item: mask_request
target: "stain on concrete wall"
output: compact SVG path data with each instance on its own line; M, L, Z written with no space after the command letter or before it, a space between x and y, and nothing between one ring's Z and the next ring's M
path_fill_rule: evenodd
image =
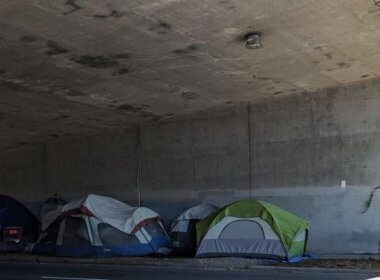
M125 14L125 13L114 9L112 10L107 14L95 14L94 17L99 19L114 18L119 18L124 16Z
M63 54L68 52L70 51L66 48L62 46L57 42L52 40L50 40L46 42L47 49L45 52L46 55L56 55Z
M85 56L75 57L70 60L87 67L103 69L107 68L111 68L115 66L118 66L119 64L116 60L109 57L104 56L100 56L84 55Z
M152 24L149 28L149 31L155 32L160 35L162 35L168 33L172 28L171 24L167 22L162 20L158 20L157 22Z
M20 40L21 42L26 43L32 43L37 41L37 38L33 36L29 35L25 35L21 37Z

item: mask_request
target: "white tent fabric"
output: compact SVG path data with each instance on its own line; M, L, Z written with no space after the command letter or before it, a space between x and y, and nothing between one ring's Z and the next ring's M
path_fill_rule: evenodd
M73 211L78 211L90 215L94 215L97 219L114 227L130 235L138 224L148 219L159 219L159 214L145 207L132 207L116 199L104 196L92 194L90 194L80 199L71 201L64 206L61 210L61 215L64 215Z
M100 257L123 256L140 256L152 254L168 255L171 250L170 240L157 213L145 207L132 207L115 199L104 196L91 194L80 199L69 202L62 207L59 217L51 224L52 226L42 233L38 242L31 248L31 252L38 254L43 254L72 257Z
M196 219L200 220L206 217L217 210L218 208L215 206L210 204L202 203L202 204L195 206L187 210L176 219L176 222L183 220L189 220Z
M282 258L286 258L288 255L278 235L268 223L259 217L249 218L240 218L228 216L224 218L208 230L207 234L203 238L198 248L197 257L206 257L242 255L250 256L257 255L261 255L276 256ZM305 241L306 233L304 230L296 237L294 241Z
M44 231L48 228L50 224L56 220L59 216L60 214L60 210L62 209L56 209L58 210L51 211L44 214L41 218L41 227L42 231Z
M40 215L41 227L42 231L46 230L48 226L56 220L59 216L63 207L66 203L66 201L65 201L57 195L53 195L41 205L40 210Z

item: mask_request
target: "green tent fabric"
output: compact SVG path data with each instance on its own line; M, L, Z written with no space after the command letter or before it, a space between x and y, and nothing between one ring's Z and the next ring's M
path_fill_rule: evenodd
M241 200L232 203L224 207L197 223L196 227L197 229L197 240L198 246L208 231L208 230L221 221L224 217L250 218L259 217L268 223L277 234L282 242L287 253L291 256L293 241L296 236L303 231L309 228L308 222L287 211L272 204L259 200Z

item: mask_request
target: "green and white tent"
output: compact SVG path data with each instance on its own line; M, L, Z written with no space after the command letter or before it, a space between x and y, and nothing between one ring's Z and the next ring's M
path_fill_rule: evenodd
M224 207L197 223L197 241L199 246L197 252L197 257L243 256L252 257L258 257L289 260L294 257L304 255L307 240L308 222L287 211L272 204L259 200L241 200L232 203Z

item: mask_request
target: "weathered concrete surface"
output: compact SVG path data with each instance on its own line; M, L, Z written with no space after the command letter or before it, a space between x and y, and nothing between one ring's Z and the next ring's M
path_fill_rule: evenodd
M136 129L131 129L116 131L106 131L100 135L74 138L68 141L55 141L10 152L2 153L0 163L0 193L11 195L25 203L33 212L37 213L39 205L52 194L57 193L67 200L77 198L91 192L101 194L114 196L134 205L138 202L138 195L136 183L137 171L136 148Z
M345 190L338 186L329 186L327 187L312 187L304 188L300 187L294 188L288 187L265 189L257 189L253 191L253 197L262 199L276 204L297 214L302 217L306 218L310 223L310 227L308 247L308 252L312 254L361 254L365 253L370 254L379 254L379 240L378 233L380 230L380 224L377 215L380 204L376 194L372 207L365 213L363 213L364 205L370 194L369 186L347 186Z
M35 146L27 147L14 151L2 152L0 159L0 192L3 194L7 194L15 197L19 199L35 210L41 200L45 199L46 193L46 166L44 160L44 151L45 144Z
M137 175L136 144L136 129L130 129L118 131L106 131L102 134L95 137L83 137L69 141L48 143L46 152L47 183L47 191L51 193L57 193L62 194L65 198L70 199L79 195L84 195L90 192L107 195L116 196L125 201L135 204L137 203L137 196L136 179Z
M333 88L326 91L286 98L276 101L254 104L252 111L252 147L254 163L252 166L255 188L290 186L324 186L340 184L342 180L346 180L350 185L360 185L373 186L379 184L380 175L378 171L378 158L380 151L379 139L380 127L380 113L377 108L380 104L380 88L378 83L371 81L347 87Z
M142 127L141 140L142 170L142 196L143 202L167 213L169 219L174 217L196 201L219 200L228 197L232 200L249 195L249 165L248 142L247 105L232 107L229 111L211 113L201 116L195 116L184 118L180 121ZM176 211L173 211L173 206L177 207Z
M219 205L250 196L267 200L294 212L310 221L309 252L316 254L378 253L380 222L377 216L380 205L377 192L370 208L366 213L361 213L372 187L379 185L380 123L380 90L379 81L369 80L358 84L311 93L307 93L255 103L249 107L245 104L232 106L228 110L216 111L184 117L174 120L149 124L126 130L107 131L96 136L80 137L67 141L56 141L12 152L1 153L1 169L0 184L1 192L8 193L28 203L35 203L55 192L62 194L70 198L90 192L109 194L136 205L140 194L142 204L160 212L168 222L189 206L204 201ZM341 187L341 181L346 181L346 188ZM140 166L140 182L136 177Z
M380 154L380 113L378 109L380 105L380 84L371 81L346 87L334 88L313 94L305 94L274 101L255 104L252 109L252 163L253 195L278 204L310 220L311 225L309 251L317 253L328 253L333 251L341 253L379 253L379 240L380 224L377 214L379 205L376 201L376 195L371 209L363 215L364 203L369 198L370 188L380 184L379 164ZM346 182L346 188L341 187L342 181Z
M378 0L282 0L222 0L218 1L156 0L125 1L121 0L61 0L57 1L45 0L2 0L0 15L0 109L0 150L47 141L55 137L66 138L66 134L81 135L120 125L162 119L243 102L249 102L301 92L327 88L378 77L380 73L380 12ZM242 36L251 31L262 32L263 49L247 50Z

